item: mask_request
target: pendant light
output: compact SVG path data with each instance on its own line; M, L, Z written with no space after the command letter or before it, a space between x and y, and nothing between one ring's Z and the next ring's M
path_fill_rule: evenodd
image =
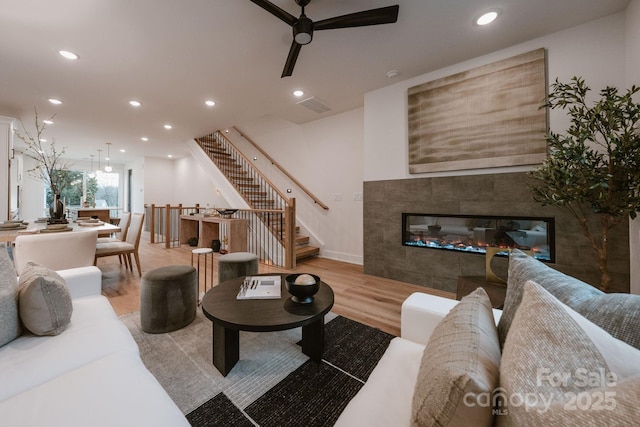
M105 172L109 173L112 172L112 168L113 169L110 165L110 147L111 143L109 142L107 142L108 153L106 158L107 162L107 163L104 168Z
M101 153L102 149L97 149L98 153L99 160L98 161L98 168L96 170L96 176L101 170Z
M88 177L92 179L95 178L94 161L94 155L92 154L90 155L91 159L91 167L90 171L88 175Z

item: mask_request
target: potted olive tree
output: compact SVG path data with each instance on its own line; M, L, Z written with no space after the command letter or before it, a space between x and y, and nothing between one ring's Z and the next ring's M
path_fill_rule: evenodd
M560 108L567 111L572 123L565 133L548 132L546 139L548 146L548 157L540 167L530 173L534 179L531 188L534 200L543 204L566 208L579 222L582 230L597 254L601 276L599 288L606 291L611 283L607 262L608 258L608 238L610 230L622 221L635 217L640 208L640 130L638 126L640 119L640 105L634 102L633 96L640 90L636 85L621 95L615 87L607 87L600 91L600 98L591 104L586 101L589 89L582 78L575 77L568 83L554 82L546 107L553 109ZM595 226L588 219L594 213L599 217L599 224Z

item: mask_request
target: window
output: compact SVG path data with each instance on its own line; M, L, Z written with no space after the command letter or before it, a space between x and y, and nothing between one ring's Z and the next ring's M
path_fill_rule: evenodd
M60 173L65 175L65 182L66 184L61 192L61 197L64 202L66 207L82 207L84 201L88 202L89 206L93 207L95 201L95 207L119 207L119 190L120 174L116 172L109 173L98 171L94 173L90 173L85 171L61 171ZM46 205L50 206L53 201L53 194L50 188L46 188Z

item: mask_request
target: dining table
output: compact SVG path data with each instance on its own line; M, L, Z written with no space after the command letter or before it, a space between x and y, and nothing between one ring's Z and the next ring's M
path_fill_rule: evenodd
M119 226L100 221L96 222L76 221L69 221L66 228L55 230L47 228L47 221L39 221L23 221L20 226L13 228L4 228L0 227L0 242L5 242L9 243L14 241L18 236L23 235L71 232L82 232L92 230L97 231L99 237L108 237L122 230Z

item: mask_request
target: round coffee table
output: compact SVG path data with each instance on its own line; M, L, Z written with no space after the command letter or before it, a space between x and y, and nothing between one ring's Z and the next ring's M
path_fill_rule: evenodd
M205 293L202 302L203 313L213 324L213 364L225 377L239 359L239 331L266 332L292 329L298 327L302 327L302 352L315 361L321 361L324 348L324 315L330 311L334 302L333 290L325 283L321 281L318 293L314 297L314 302L307 304L299 304L291 301L291 294L286 290L285 277L289 274L261 274L272 276L281 275L281 299L237 300L236 296L245 278L244 276L229 280L215 286Z

